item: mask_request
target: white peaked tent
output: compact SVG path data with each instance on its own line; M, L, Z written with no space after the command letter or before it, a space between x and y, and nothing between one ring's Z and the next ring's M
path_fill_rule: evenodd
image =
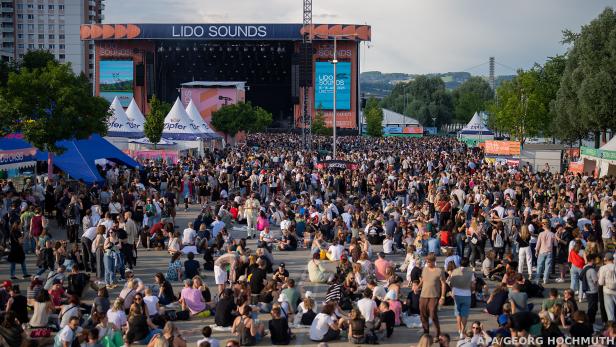
M115 97L110 106L111 115L108 120L108 137L135 138L142 137L143 133L137 130L133 129L128 118L118 98Z
M126 110L126 114L130 124L136 132L137 131L143 134L145 119L142 113L133 98L130 103Z
M202 117L196 106L191 99L187 107L186 106L186 111L193 123L194 124L199 127L199 133L203 134L208 138L214 139L218 139L223 138L215 132L205 121Z
M186 112L181 102L179 96L170 111L167 115L164 121L164 129L162 135L163 138L172 140L189 141L194 141L205 137L196 130L190 117Z
M468 138L484 140L489 140L494 139L494 133L484 125L484 123L480 115L476 112L472 118L469 122L463 129L458 132L458 138Z
M610 176L608 175L616 176L616 159L613 153L610 153L602 152L602 157L599 161L599 172L600 176ZM602 151L612 152L616 152L616 135L614 137L599 149Z

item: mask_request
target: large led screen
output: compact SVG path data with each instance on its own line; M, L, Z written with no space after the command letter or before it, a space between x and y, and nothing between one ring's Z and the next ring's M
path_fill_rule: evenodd
M315 71L315 109L321 108L324 110L333 110L333 97L334 71L333 64L329 62L316 62ZM338 62L336 68L336 110L351 110L351 62Z
M134 73L132 60L101 60L99 69L100 73L99 82L100 96L105 98L111 103L116 96L118 97L123 107L128 107L133 96L133 79Z

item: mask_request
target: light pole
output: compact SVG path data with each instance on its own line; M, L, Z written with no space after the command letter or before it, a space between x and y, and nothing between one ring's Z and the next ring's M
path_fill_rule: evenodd
M337 39L339 37L350 37L348 36L354 37L358 35L352 34L350 35L332 35L334 40L333 53L333 59L331 62L333 65L333 117L332 121L333 135L333 160L336 160L337 156L337 145L336 138L337 140L336 130L337 120L336 122L337 110L336 104L337 92Z

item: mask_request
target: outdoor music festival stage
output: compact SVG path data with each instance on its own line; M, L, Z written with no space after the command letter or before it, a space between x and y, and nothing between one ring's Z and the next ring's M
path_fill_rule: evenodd
M90 24L81 26L81 40L95 40L95 93L111 101L117 95L125 108L133 96L141 110L147 112L147 101L154 95L171 103L180 95L185 106L192 97L205 121L210 122L211 113L223 105L245 100L272 112L274 128L300 127L303 105L303 90L307 85L310 114L321 105L328 125L332 122L333 66L330 62L333 57L334 36L337 38L337 124L339 128L358 129L360 94L358 82L360 67L360 42L371 40L371 27L365 25L315 24L308 28L299 24ZM305 33L312 36L312 52L306 53L302 41Z

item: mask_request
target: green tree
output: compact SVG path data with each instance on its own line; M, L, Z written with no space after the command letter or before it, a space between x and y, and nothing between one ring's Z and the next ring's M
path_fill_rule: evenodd
M416 79L407 83L401 83L395 86L390 95L382 100L381 106L399 113L416 118L419 122L425 125L429 124L434 125L446 124L451 121L453 114L453 102L451 94L445 87L445 85L441 78L434 76L427 76L424 75L415 77Z
M543 99L539 77L539 71L532 69L528 71L519 71L517 76L513 80L503 82L496 91L496 103L491 105L490 110L492 120L491 124L510 134L523 144L528 137L537 136L550 127L550 121L548 118L548 110Z
M465 123L468 122L475 112L485 111L487 105L494 97L494 93L487 82L482 77L471 77L454 90L452 93L454 109L454 119L459 122Z
M588 24L583 26L579 34L568 31L563 32L564 37L563 42L574 45L569 50L563 76L554 105L554 110L558 116L559 128L566 127L574 128L558 133L558 137L571 140L589 131L595 133L595 147L599 146L599 132L605 135L606 129L616 129L616 12L611 8L606 8L599 16Z
M268 112L260 107L253 107L250 102L245 103L241 102L240 103L224 106L212 113L212 126L217 130L221 131L226 135L234 136L239 132L243 131L252 132L257 132L265 130L272 123L272 115Z
M57 65L54 55L50 52L45 50L34 50L26 52L19 64L19 68L36 69L46 68L49 63L52 62Z
M331 136L333 132L332 128L328 128L326 125L324 114L322 107L322 104L319 104L314 119L312 120L311 129L312 133L316 135Z
M82 76L77 76L73 73L69 64L59 64L54 61L49 61L46 66L33 69L22 66L19 72L10 72L6 87L0 89L0 135L12 132L20 132L24 134L25 139L39 149L55 153L61 153L64 149L55 145L58 141L72 138L83 139L94 133L105 135L107 130L108 108L109 104L104 98L92 96L88 80Z
M166 116L171 109L171 105L168 103L162 101L154 96L153 95L149 102L150 106L150 111L147 115L144 125L144 133L150 142L154 144L154 148L156 148L157 144L161 139L164 128L164 121Z
M366 107L364 110L364 116L366 121L367 131L367 135L374 137L382 137L383 133L382 132L383 112L378 101L374 98L370 98L367 102Z

